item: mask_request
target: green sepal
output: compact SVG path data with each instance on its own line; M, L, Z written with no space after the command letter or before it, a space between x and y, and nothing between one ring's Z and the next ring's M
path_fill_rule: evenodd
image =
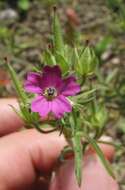
M37 123L39 122L39 117L38 113L32 112L30 110L28 105L24 105L20 103L20 110L22 117L22 118L30 129L31 127L35 121L36 124Z
M59 65L63 73L66 73L67 72L69 68L68 63L65 58L61 53L57 52L55 54L57 64Z
M54 42L54 48L55 52L59 52L60 54L64 55L64 44L63 40L62 31L59 19L58 20L58 16L55 9L54 13L53 24L53 34L54 40L53 38Z
M75 65L75 68L78 73L83 76L89 75L93 73L94 72L96 67L98 64L98 60L93 49L89 47L86 47L83 52L79 57L77 65Z
M42 57L43 55L43 62L48 65L56 65L56 61L55 57L51 52L51 50L50 52L48 48L43 54Z
M13 108L14 111L22 118L29 128L31 128L30 125L31 124L33 124L31 123L35 121L37 122L39 118L37 113L30 112L28 104L29 98L29 96L25 93L22 85L18 78L16 73L15 71L9 63L6 63L6 67L10 75L14 85L16 91L18 96L19 100L20 111L17 111L17 110Z
M13 82L15 88L20 100L25 104L27 103L27 97L26 93L25 93L21 83L19 80L15 71L8 62L7 64L6 62L6 67L10 75Z

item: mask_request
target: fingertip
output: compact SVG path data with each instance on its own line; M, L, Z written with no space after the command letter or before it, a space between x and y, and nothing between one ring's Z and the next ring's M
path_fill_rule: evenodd
M2 136L18 130L20 129L23 124L22 120L19 117L14 111L10 105L15 106L13 107L17 109L18 110L19 110L19 106L17 100L13 98L9 99L10 98L6 99L0 99L0 136Z
M6 136L1 139L0 144L1 147L6 147L8 150L7 154L12 148L13 152L18 152L18 157L26 152L29 157L30 161L31 160L34 167L37 171L47 173L53 168L54 164L57 160L63 147L67 145L63 135L61 136L59 136L59 132L55 132L50 134L43 134L39 132L35 129L27 129L22 131L13 133ZM2 151L5 148L1 148Z
M63 135L61 136L59 136L59 132L56 132L48 134L43 134L37 131L35 130L37 129L30 129L27 135L31 137L28 138L31 139L32 143L30 143L27 147L30 152L32 156L32 160L37 171L43 172L44 174L47 173L51 172L56 163L61 151L67 144Z
M47 134L42 134L34 129L29 129L13 133L3 137L0 141L0 155L1 153L0 162L0 166L1 170L0 175L0 179L2 183L7 181L9 187L11 187L10 189L18 189L19 185L22 187L26 187L35 183L37 178L41 175L50 175L50 174L56 163L61 151L66 144L64 137L59 137L59 133ZM12 175L12 170L14 173L14 175Z

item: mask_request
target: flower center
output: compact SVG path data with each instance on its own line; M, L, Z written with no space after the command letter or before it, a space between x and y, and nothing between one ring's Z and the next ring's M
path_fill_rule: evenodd
M57 90L53 87L49 87L45 89L44 94L44 96L48 99L46 100L50 100L54 99L57 95Z

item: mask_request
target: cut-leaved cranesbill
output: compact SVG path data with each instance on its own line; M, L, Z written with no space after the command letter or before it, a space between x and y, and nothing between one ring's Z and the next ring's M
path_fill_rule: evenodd
M61 71L58 65L52 67L48 66L45 66L42 71L42 72L39 73L35 72L30 72L27 77L27 79L25 83L25 90L28 92L37 94L36 98L32 101L31 105L31 109L33 112L37 112L39 113L41 117L46 117L49 113L53 114L56 118L60 118L64 116L64 113L67 113L72 111L72 106L70 102L67 97L69 96L73 96L80 92L80 85L76 83L76 78L73 76L69 76L66 78L62 78Z

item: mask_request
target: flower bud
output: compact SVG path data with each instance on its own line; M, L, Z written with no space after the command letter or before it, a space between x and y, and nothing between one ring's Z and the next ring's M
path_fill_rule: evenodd
M98 58L97 58L93 49L89 47L86 47L83 52L79 58L78 64L76 66L76 70L79 74L84 75L89 75L93 73L98 63Z

